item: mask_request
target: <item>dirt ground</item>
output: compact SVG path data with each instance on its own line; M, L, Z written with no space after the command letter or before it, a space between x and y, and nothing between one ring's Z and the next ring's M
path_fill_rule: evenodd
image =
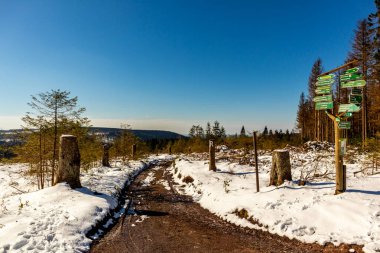
M128 197L132 199L131 207L127 215L120 219L118 223L102 238L94 243L90 252L95 253L104 253L129 252L133 253L152 252L236 252L320 252L349 252L349 249L355 249L355 252L363 252L360 246L352 245L341 245L337 248L332 245L323 246L316 244L305 244L293 239L293 240L266 232L239 227L224 221L202 208L189 197L180 195L173 189L171 177L166 170L166 166L158 166L141 173L127 191ZM155 179L148 185L144 185L143 181L153 170ZM169 191L163 186L162 181L166 181L171 186Z

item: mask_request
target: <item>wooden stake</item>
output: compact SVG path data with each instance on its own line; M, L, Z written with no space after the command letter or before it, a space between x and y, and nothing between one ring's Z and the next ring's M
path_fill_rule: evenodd
M216 171L215 156L215 145L214 140L209 140L209 170Z
M335 145L335 159L336 179L336 189L335 194L339 194L344 192L345 191L344 186L343 163L343 158L340 153L340 145L339 141L340 137L340 131L338 125L339 124L337 120L336 119L340 117L340 115L336 116L326 111L326 113L329 117L330 119L334 121L334 125Z
M102 162L102 166L107 167L111 167L109 161L109 150L111 146L109 143L103 143L103 151Z
M255 164L256 180L256 184L257 192L261 191L260 190L259 185L259 179L258 162L257 145L257 133L255 130L253 133L254 155L255 157Z
M135 159L136 155L136 144L133 144L132 147L132 159Z

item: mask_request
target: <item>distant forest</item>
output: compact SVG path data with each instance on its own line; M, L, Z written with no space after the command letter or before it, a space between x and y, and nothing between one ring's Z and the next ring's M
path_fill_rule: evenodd
M366 82L366 86L362 88L362 100L360 104L361 110L344 120L351 122L351 129L343 130L341 135L349 140L350 144L358 144L364 147L369 146L380 139L380 0L375 0L376 12L368 14L368 18L358 21L357 27L353 30L353 39L351 49L347 54L345 62L337 63L337 66L351 62L355 63L351 66L347 66L347 68L360 67L360 74ZM318 76L328 70L324 69L322 59L317 59L311 68L311 71L308 82L308 94L302 93L299 101L296 124L303 140L313 140L334 142L334 130L333 123L323 110L316 110L315 102L313 101L316 96L316 81ZM333 112L338 112L338 104L349 104L350 89L340 87L343 84L339 77L345 69L336 72L337 79L333 87L332 98L333 96Z

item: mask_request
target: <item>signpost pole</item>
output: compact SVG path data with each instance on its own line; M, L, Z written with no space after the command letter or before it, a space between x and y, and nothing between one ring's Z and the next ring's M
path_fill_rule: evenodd
M257 192L261 191L259 189L259 177L258 166L258 162L257 145L257 133L255 130L253 133L254 148L255 162L256 181L256 184Z
M334 124L335 144L335 159L336 179L336 187L335 194L339 194L344 192L344 188L343 181L344 183L343 174L343 157L341 154L339 141L340 137L339 122L335 119L339 118L326 111L327 114L332 121L333 119Z
M359 73L359 67L355 67L347 70L339 76L338 83L338 93L342 87L352 89L351 92L349 104L339 104L338 114L334 115L326 110L333 109L333 101L327 102L331 100L329 95L331 91L330 85L334 83L335 74L330 74L341 69L349 67L358 62L357 59L337 68L321 74L317 78L316 87L315 91L317 95L324 95L314 98L315 106L315 111L324 110L328 116L333 122L334 126L335 152L336 185L335 194L343 193L346 189L346 175L345 168L343 165L343 158L344 154L340 151L345 151L345 147L341 149L340 134L340 129L350 129L351 125L347 118L352 116L352 112L358 112L362 109L356 104L362 103L363 110L362 115L365 113L365 92L359 89L359 87L365 90L366 80L362 80L363 75ZM366 134L363 129L363 143L365 143ZM346 119L341 122L341 118ZM363 93L363 97L359 96ZM365 121L365 116L363 121ZM342 144L347 142L342 142Z

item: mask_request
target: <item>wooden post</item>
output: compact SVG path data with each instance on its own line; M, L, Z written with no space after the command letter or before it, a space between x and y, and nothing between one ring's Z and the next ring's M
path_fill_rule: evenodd
M67 182L71 188L77 188L81 187L80 178L80 155L76 136L68 135L62 135L60 139L59 160L57 173L55 174L54 185L61 182Z
M346 165L344 165L342 166L343 170L343 191L346 191Z
M170 144L168 151L169 155L173 154L172 153L172 146Z
M102 166L107 167L111 167L109 161L109 150L111 146L109 143L103 143L103 153L102 162Z
M340 153L340 145L339 141L340 137L339 123L336 119L340 117L339 116L335 116L326 111L326 112L330 119L334 121L334 133L335 139L334 137L335 143L335 159L336 179L336 189L335 194L339 194L344 192L345 191L344 186L343 163L343 157Z
M260 191L259 184L259 179L258 162L257 145L257 132L255 131L254 130L253 135L254 148L255 164L256 180L256 187L258 193Z
M215 145L214 140L209 140L209 170L216 171L215 156Z
M136 155L136 144L133 144L132 147L132 159L135 159Z

